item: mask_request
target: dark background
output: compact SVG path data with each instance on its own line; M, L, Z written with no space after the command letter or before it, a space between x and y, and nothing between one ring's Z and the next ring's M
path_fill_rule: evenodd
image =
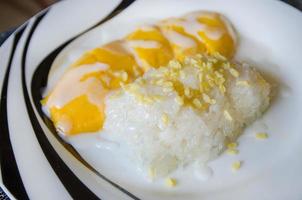
M59 0L0 0L0 32L4 32L12 29L18 26L24 22L32 16L44 8L54 3ZM302 0L281 0L283 1L301 10L302 10Z
M56 2L58 0L0 0L0 32L3 32L11 29L20 25L32 16L44 8Z

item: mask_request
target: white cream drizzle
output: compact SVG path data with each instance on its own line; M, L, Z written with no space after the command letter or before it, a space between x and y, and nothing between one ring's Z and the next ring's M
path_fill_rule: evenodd
M196 42L191 38L187 37L186 36L179 33L175 31L171 30L162 30L162 32L166 38L170 43L174 44L183 48L191 48L197 46Z
M156 48L160 48L161 44L159 42L150 40L130 40L132 41L127 41L130 47L137 48L149 48L147 49Z
M194 12L184 16L183 20L177 20L173 19L169 22L182 27L183 27L186 32L194 36L200 40L202 43L202 39L198 33L199 32L204 32L208 38L212 39L213 40L218 40L225 34L225 30L224 29L211 27L205 24L201 23L197 20L198 17L203 16L214 19L216 16L215 14L206 12Z
M47 110L52 107L61 108L75 98L80 96L84 94L87 94L89 100L94 104L98 105L100 101L97 97L100 95L98 91L102 91L103 87L100 81L93 77L87 79L83 81L80 79L86 74L106 70L108 67L108 65L101 63L95 63L97 64L79 66L74 68L72 68L65 73L56 86L53 90L46 103Z
M132 41L127 41L123 44L125 49L127 49L133 56L137 64L141 67L145 66L149 68L153 67L152 66L144 60L140 58L138 54L135 49L135 47L141 47L144 43L145 42L144 40L134 40ZM151 44L150 43L146 45L149 46L156 46L153 44L155 43ZM155 41L146 41L147 42L157 42ZM142 48L146 48L145 46Z
M145 32L157 30L152 26L148 25L143 25L139 27L138 30L147 31Z
M72 124L69 119L65 118L64 117L64 116L57 122L56 127L58 132L63 136L64 136L64 133L69 132L72 128Z

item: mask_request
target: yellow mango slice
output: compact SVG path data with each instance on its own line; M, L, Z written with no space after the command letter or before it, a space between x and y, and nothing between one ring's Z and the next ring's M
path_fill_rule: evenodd
M226 57L230 58L234 55L236 48L236 40L233 28L223 16L217 13L201 11L188 14L181 18L173 18L165 20L160 23L160 28L165 35L169 31L174 31L181 35L181 36L189 38L197 44L189 49L185 44L181 45L177 45L170 39L169 41L173 47L174 53L176 58L180 58L184 56L183 55L187 56L196 53L200 53L204 52L213 53L218 52L222 55Z
M74 99L65 105L61 108L54 107L50 108L51 118L58 129L68 135L73 135L81 133L94 132L99 130L102 126L105 118L103 110L100 110L100 108L89 101L86 95L82 95Z
M236 48L236 43L235 39L233 35L234 31L231 26L222 16L216 13L209 16L207 15L203 15L201 14L197 19L200 24L207 26L207 31L198 31L199 36L206 46L206 49L207 47L209 53L219 52L222 55L226 57L230 58L234 55ZM221 36L217 37L218 36L220 32Z
M174 58L179 59L177 60L183 61L184 57L189 56L196 55L194 54L206 52L206 48L204 44L199 41L198 39L191 35L185 32L184 28L180 26L175 25L175 21L181 21L181 19L177 19L173 18L172 19L164 20L159 23L160 30L167 39L169 42L174 54Z
M166 65L173 57L173 53L170 47L169 43L164 36L163 36L158 28L149 26L149 27L142 28L135 31L126 37L129 48L131 48L137 63L142 68L144 72L148 71L151 68L155 68Z

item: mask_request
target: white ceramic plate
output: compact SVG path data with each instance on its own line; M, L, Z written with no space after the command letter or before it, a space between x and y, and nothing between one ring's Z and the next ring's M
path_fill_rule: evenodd
M165 0L146 1L92 0L87 1L67 0L59 3L35 16L17 30L1 47L0 52L1 116L0 120L1 187L9 190L17 199L186 199L265 199L269 200L284 199L302 199L302 133L302 78L302 66L301 62L302 50L302 14L297 10L278 1L268 0L185 0L181 1ZM246 130L240 138L240 154L235 157L223 155L210 164L216 174L208 181L204 182L196 180L190 175L172 189L158 183L149 183L115 165L114 158L99 156L108 161L103 168L91 169L95 161L87 155L88 150L80 150L76 151L62 141L53 131L51 123L43 117L39 102L42 90L45 85L49 74L62 73L62 68L76 58L69 55L78 55L85 50L124 36L140 24L153 22L166 17L179 16L187 12L201 9L221 12L231 21L239 35L239 49L236 56L239 60L246 60L255 64L275 85L276 95L268 111L261 120L266 125L256 124ZM258 142L253 136L256 129L268 131L269 140ZM243 168L235 175L229 169L232 162L238 159L243 160ZM50 77L50 82L55 81Z

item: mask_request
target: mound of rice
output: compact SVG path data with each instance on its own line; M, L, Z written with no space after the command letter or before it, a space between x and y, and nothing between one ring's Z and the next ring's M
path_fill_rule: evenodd
M224 149L226 143L235 141L242 131L245 125L249 124L262 114L269 105L270 86L255 69L246 64L230 62L220 55L199 55L187 58L181 63L174 60L170 62L168 66L151 70L131 84L125 85L118 91L111 94L106 100L106 119L103 130L102 137L119 143L128 153L130 159L146 172L151 171L154 176L164 176L179 167L196 161L204 163L218 156Z

